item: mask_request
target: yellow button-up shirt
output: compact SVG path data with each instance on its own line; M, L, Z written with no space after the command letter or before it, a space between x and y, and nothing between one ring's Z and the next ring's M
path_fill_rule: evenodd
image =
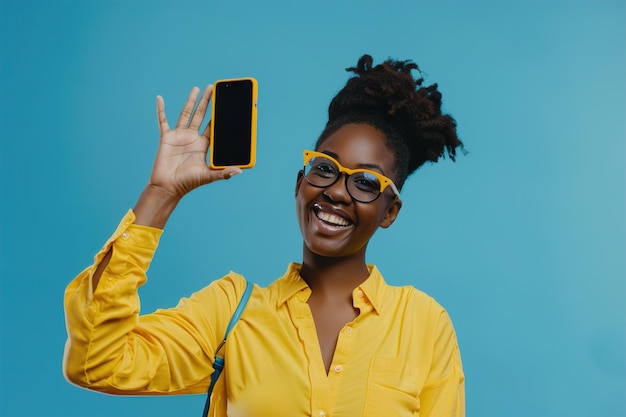
M370 266L370 277L353 291L353 304L360 312L357 318L344 326L339 335L330 371L326 373L311 312L307 303L311 291L299 274L300 265L291 263L285 275L266 288L255 286L248 304L223 350L226 366L214 393L209 416L246 416L387 417L392 416L453 417L464 416L464 378L458 346L452 324L445 310L430 297L410 286L396 287L387 285L376 267ZM116 394L166 394L205 393L209 384L215 350L223 338L226 327L245 288L245 278L233 272L179 302L176 307L140 316L138 288L145 283L147 270L161 235L161 230L135 225L132 210L124 218L115 233L96 257L94 265L78 275L65 290L65 307L68 336L63 369L69 381L94 390ZM113 254L94 293L90 282L96 267L112 245Z

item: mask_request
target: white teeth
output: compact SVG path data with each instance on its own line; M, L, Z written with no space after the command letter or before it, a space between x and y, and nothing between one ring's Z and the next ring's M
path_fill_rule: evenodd
M341 217L336 215L320 211L316 213L316 214L319 219L328 223L338 226L348 226L350 223Z

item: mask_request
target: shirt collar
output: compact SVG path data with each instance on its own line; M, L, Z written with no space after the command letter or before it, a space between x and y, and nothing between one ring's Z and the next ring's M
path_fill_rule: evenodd
M290 263L286 272L280 280L279 293L279 297L278 302L280 306L295 294L309 287L300 275L301 264L293 262L295 263Z
M383 307L385 294L386 284L382 275L375 265L367 265L370 274L368 278L354 290L353 297L355 301L359 290L363 292L365 298L372 306L375 311L379 313ZM290 263L286 272L280 280L280 286L278 302L280 306L297 293L309 287L300 275L301 264L297 263Z
M369 277L361 284L356 288L355 293L360 289L371 304L374 309L379 315L383 307L386 285L382 275L375 265L367 265L370 272Z

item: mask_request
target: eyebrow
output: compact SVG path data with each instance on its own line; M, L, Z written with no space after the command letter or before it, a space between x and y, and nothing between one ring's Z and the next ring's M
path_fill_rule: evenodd
M383 170L379 165L371 163L362 163L357 165L359 168L374 169L378 170L381 174L386 175ZM341 162L339 157L336 153L329 151L319 151L330 156L335 159L339 162Z

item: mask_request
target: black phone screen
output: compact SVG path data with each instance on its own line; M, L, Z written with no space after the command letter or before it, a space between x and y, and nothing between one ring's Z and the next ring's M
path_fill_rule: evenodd
M235 80L217 83L214 98L214 113L212 123L213 132L212 159L215 166L245 165L251 162L251 156L253 96L253 85L251 80Z

